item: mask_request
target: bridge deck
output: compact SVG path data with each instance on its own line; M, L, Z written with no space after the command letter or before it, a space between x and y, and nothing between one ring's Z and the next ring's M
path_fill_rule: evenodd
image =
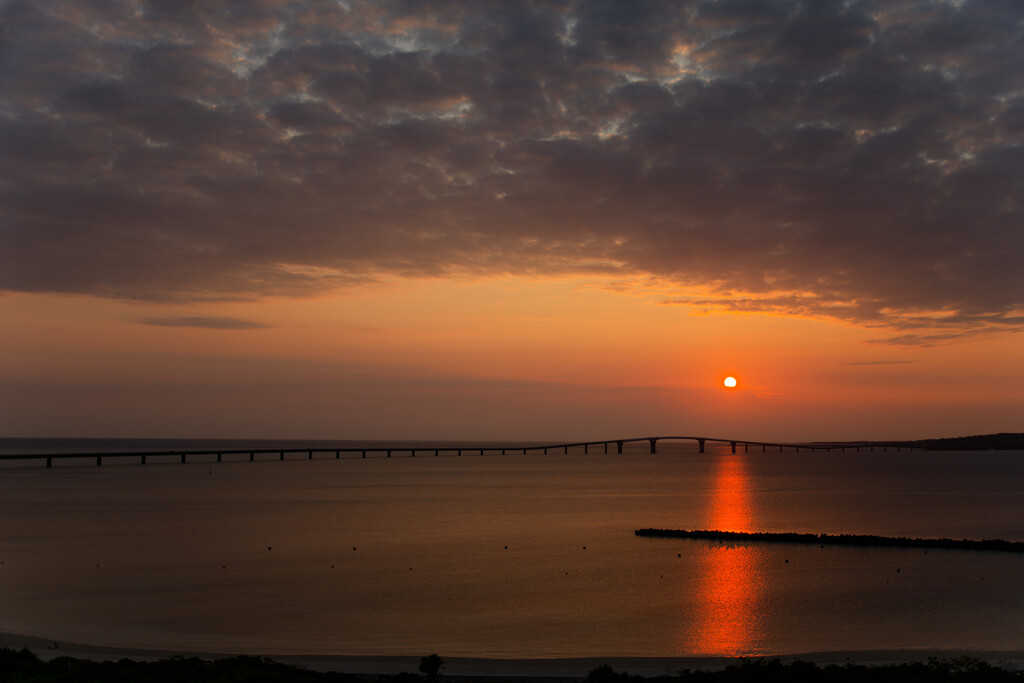
M275 454L281 461L289 454L306 454L311 461L315 454L333 453L337 460L343 454L351 455L358 454L363 458L375 453L392 457L392 453L406 453L415 458L417 453L438 456L443 453L460 455L467 454L549 453L561 450L565 455L572 449L582 448L588 454L591 447L603 447L605 454L613 444L617 454L622 454L624 443L649 442L650 453L657 453L657 442L662 441L696 441L702 454L708 442L730 444L732 454L741 446L748 453L751 446L760 446L763 453L769 448L813 451L890 449L924 449L923 445L912 442L786 443L692 436L656 436L525 446L520 445L432 446L387 445L366 447L243 449L229 449L50 453L0 454L0 461L23 460L45 460L47 468L52 466L54 460L73 459L94 459L97 466L101 466L104 459L117 458L139 458L142 465L146 464L148 458L180 458L180 463L187 463L190 456L216 456L217 462L222 462L224 455L248 455L250 461L254 461L257 455Z

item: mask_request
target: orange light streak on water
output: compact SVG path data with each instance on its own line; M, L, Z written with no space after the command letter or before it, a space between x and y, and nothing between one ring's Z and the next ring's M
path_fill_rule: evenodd
M703 549L702 566L697 589L697 624L690 636L694 642L687 644L701 654L738 656L758 654L759 610L762 578L755 547L739 545L735 546L708 543ZM752 518L749 486L742 455L721 455L710 501L708 528L726 531L750 531Z

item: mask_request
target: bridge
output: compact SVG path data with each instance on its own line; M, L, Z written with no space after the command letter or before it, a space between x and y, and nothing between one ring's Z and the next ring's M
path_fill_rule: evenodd
M45 467L52 467L54 460L83 459L95 459L95 466L101 466L105 460L131 458L144 465L152 458L179 460L183 465L191 458L216 456L216 462L222 462L225 456L240 457L248 456L248 461L255 461L257 457L271 455L285 461L286 455L303 454L311 461L316 456L332 455L339 460L343 454L351 458L358 454L362 459L374 454L390 458L394 452L414 457L418 455L449 455L537 453L548 454L582 449L585 454L600 448L606 455L613 446L617 454L622 454L624 444L648 442L650 454L656 454L659 441L696 441L700 453L704 453L707 443L729 444L732 454L740 447L745 453L758 446L764 453L769 449L803 451L862 450L915 449L924 450L925 446L919 442L903 441L880 442L876 441L791 443L769 442L694 436L654 436L543 445L491 445L469 446L464 445L436 446L392 445L345 447L246 449L171 450L167 451L131 451L9 454L0 455L0 461L45 461Z

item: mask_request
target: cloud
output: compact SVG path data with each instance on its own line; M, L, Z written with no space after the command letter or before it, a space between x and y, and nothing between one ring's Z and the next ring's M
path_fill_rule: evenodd
M0 255L0 289L167 301L243 300L271 295L304 296L393 274L412 276L597 273L612 278L649 277L731 299L722 307L828 317L897 330L938 325L952 334L1024 325L1024 96L1023 6L1016 2L768 2L695 0L687 3L537 0L512 3L266 1L187 4L137 0L69 2L5 3L0 41L0 206L4 247Z
M893 365L908 364L912 362L908 360L896 360L892 361L860 361L843 363L844 365L855 366L887 365Z
M186 327L227 330L237 330L260 329L271 327L264 323L228 317L173 317L169 318L151 318L140 321L146 325L170 327Z

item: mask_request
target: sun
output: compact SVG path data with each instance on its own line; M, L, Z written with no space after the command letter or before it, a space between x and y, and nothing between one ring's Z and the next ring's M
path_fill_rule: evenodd
M737 385L737 381L735 377L730 376L725 378L723 383L725 387L730 388L735 388Z

